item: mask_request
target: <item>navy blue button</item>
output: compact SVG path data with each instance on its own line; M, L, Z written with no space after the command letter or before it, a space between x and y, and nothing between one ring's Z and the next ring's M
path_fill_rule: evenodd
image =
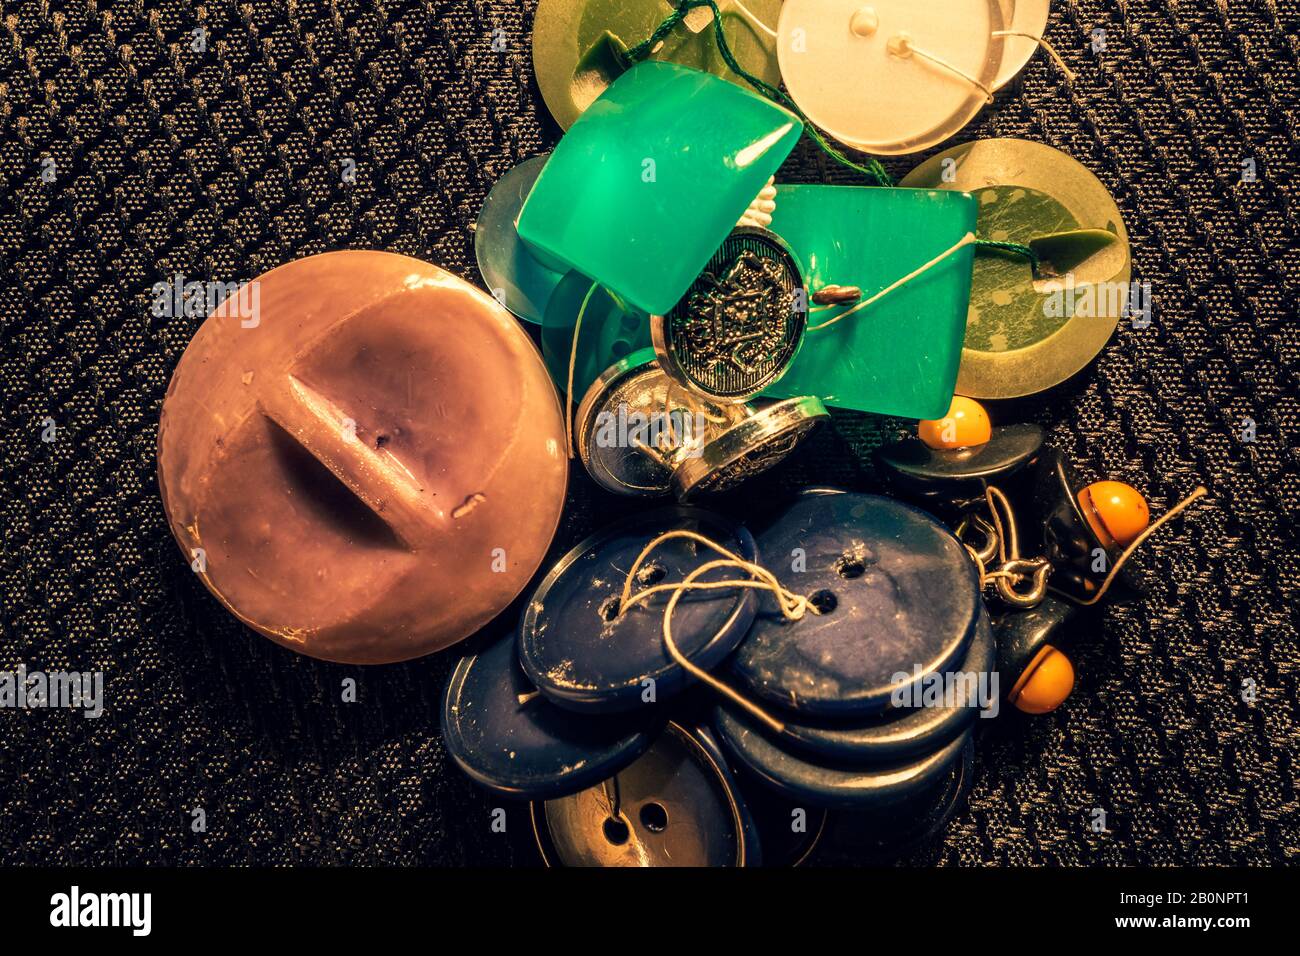
M883 446L876 451L876 462L894 483L911 489L960 490L979 492L985 484L999 482L1033 464L1043 445L1043 430L1033 423L994 427L989 441L981 445L958 449L932 449L916 437L909 437Z
M519 654L525 673L552 702L581 713L627 711L663 701L687 687L689 676L670 655L663 639L664 609L671 595L666 591L620 615L619 601L627 574L643 548L658 535L671 530L695 531L749 561L758 559L753 538L744 527L705 510L681 506L655 510L620 523L587 539L563 557L545 577L528 604L520 625ZM715 667L732 652L751 626L758 603L753 588L691 591L679 600L672 621L673 639L686 658L706 670ZM679 539L662 543L644 564L633 587L634 592L656 583L678 582L706 562L723 557L703 544ZM697 579L704 582L747 578L746 572L722 566Z
M903 807L891 807L881 811L838 811L830 814L818 861L833 865L843 863L860 865L865 862L882 862L896 858L937 835L953 817L971 786L974 760L974 745L972 740L966 744L949 772L932 789Z
M970 726L984 705L997 703L999 688L991 674L995 669L995 651L992 627L986 613L981 613L976 633L964 660L956 672L933 674L933 681L957 680L941 686L952 691L951 697L945 692L942 704L923 707L924 694L914 707L891 709L862 723L845 724L784 719L785 731L778 737L781 746L793 752L853 765L893 763L933 752Z
M805 801L792 801L759 782L753 780L752 775L738 774L739 792L755 821L762 850L763 867L796 867L802 864L815 852L826 828L828 813L824 808L812 806Z
M944 527L924 512L885 497L845 493L802 496L758 537L765 564L788 589L807 596L824 612L793 622L782 617L771 595L763 595L753 628L733 659L735 671L752 692L766 701L802 715L840 719L881 712L897 686L918 682L924 674L951 669L965 654L982 608L977 572L965 548ZM896 680L899 673L914 675L910 682Z
M813 761L791 753L775 743L767 731L761 731L748 715L742 716L723 709L716 713L715 728L724 747L739 763L765 783L794 801L805 800L814 805L831 809L865 809L895 806L906 800L918 799L949 774L973 734L970 728L931 754L903 763L861 768Z
M714 741L712 753L734 772L732 777L738 804L744 809L748 827L752 826L751 844L761 849L761 865L767 867L787 867L800 865L813 853L826 827L828 811L805 800L792 800L759 781L732 757L719 742L716 730L697 725L696 731L701 742ZM746 859L753 861L752 853Z
M647 726L654 712L593 721L559 709L538 695L517 662L515 638L512 634L479 653L463 657L456 666L445 693L442 718L443 740L456 763L476 782L503 795L547 799L580 791L626 767L648 748L659 732L660 723Z
M731 770L730 765L710 726L701 724L690 727L690 732L707 756L716 766L734 800L744 839L744 866L749 867L759 867L763 865L763 848L756 819L749 806L744 794Z

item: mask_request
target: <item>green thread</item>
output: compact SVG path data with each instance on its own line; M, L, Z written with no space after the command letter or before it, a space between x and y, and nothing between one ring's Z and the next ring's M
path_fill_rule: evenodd
M805 129L823 152L837 162L866 176L879 186L893 186L893 181L882 165L872 157L868 159L866 165L859 164L831 145L797 105L785 93L746 71L736 60L726 39L719 9L715 0L678 0L676 7L659 25L649 38L628 49L625 56L632 63L639 62L678 25L690 10L707 5L713 13L714 36L719 52L729 69L766 97L780 104L798 116L804 124Z
M1034 252L1032 248L1024 244L1006 241L999 241L984 239L978 239L974 242L977 248L993 249L1004 251L1023 256L1030 261L1032 269L1037 272L1041 262L1040 257Z
M640 62L656 44L660 42L682 21L690 8L683 2L670 13L658 26L648 38L625 51L624 57L633 63Z
M736 60L725 36L720 11L715 0L677 0L676 7L658 26L647 39L629 48L624 56L634 65L644 59L650 51L680 24L687 13L696 8L706 6L712 10L715 40L720 54L729 69L766 97L781 104L799 117L804 124L805 129L823 152L837 162L866 176L879 186L894 187L893 179L875 158L868 158L866 165L859 164L829 143L823 135L788 95L745 70ZM1029 247L1019 243L979 239L974 243L977 248L995 249L1023 256L1029 260L1034 270L1038 269L1041 258Z

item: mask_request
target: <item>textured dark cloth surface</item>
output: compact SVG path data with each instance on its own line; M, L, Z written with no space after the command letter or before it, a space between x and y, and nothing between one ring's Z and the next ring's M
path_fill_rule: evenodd
M439 739L437 707L455 653L367 670L320 663L289 653L238 625L200 585L169 535L156 489L154 436L164 389L199 320L151 316L152 285L163 280L245 280L290 259L339 248L380 248L424 258L477 283L470 227L491 184L514 164L552 146L559 136L538 95L529 57L532 3L172 0L4 0L0 32L0 339L3 343L1 668L103 670L107 710L95 721L64 711L0 712L0 861L35 863L280 863L531 864L527 827L490 831L491 799L455 770ZM1085 478L1116 477L1144 489L1158 512L1204 481L1212 497L1146 547L1140 563L1151 593L1144 603L1110 610L1077 656L1078 690L1058 713L1029 721L1010 714L982 734L972 795L938 844L911 859L956 864L1273 863L1297 859L1297 514L1300 425L1297 204L1288 190L1296 143L1299 4L1292 0L1057 0L1047 35L1079 77L1071 86L1043 53L957 139L1015 135L1059 147L1095 171L1120 203L1132 239L1136 276L1153 284L1154 324L1141 331L1124 324L1097 361L1067 386L998 413L1042 423ZM805 482L875 489L869 453L892 422L840 415L791 461L722 502L741 516ZM577 467L555 552L635 506L598 493ZM804 142L781 174L787 181L854 181ZM341 703L341 681L356 678L360 702ZM923 156L887 163L900 176ZM1093 29L1105 29L1105 52L1092 50ZM1093 832L1094 810L1105 810L1106 833ZM357 163L354 184L339 175L347 159ZM1243 442L1243 419L1255 422L1256 441ZM202 807L207 831L190 826ZM1240 182L1248 158L1257 178Z

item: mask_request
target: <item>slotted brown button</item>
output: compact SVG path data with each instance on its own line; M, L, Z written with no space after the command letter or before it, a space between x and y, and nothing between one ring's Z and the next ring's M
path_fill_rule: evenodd
M210 590L246 624L286 647L314 657L350 663L393 663L437 651L472 634L507 606L530 579L547 551L563 507L568 470L560 405L538 351L513 317L487 295L431 264L389 253L348 250L298 260L263 274L248 290L223 302L200 327L177 366L163 406L158 442L160 489L171 527L185 556Z

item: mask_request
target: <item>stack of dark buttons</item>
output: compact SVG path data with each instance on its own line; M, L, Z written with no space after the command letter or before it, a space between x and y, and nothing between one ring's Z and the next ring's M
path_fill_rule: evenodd
M982 702L997 703L993 640L974 567L961 543L928 514L889 498L821 490L806 492L758 533L759 550L788 589L809 597L819 612L793 621L782 615L773 597L764 593L753 627L730 664L743 689L784 726L779 732L730 702L715 706L714 723L720 740L743 779L750 778L797 804L831 810L836 844L857 856L890 854L922 839L942 826L960 800L969 776L975 720Z
M624 610L620 605L628 572L646 544L667 531L688 531L704 536L748 561L758 561L754 538L743 526L703 509L680 506L660 509L609 527L578 545L547 574L525 606L518 634L459 661L447 688L442 717L444 740L454 759L475 782L505 796L527 800L538 846L547 864L621 866L757 865L761 855L757 820L795 820L792 838L778 833L767 859L777 863L801 857L821 826L820 816L804 817L772 800L753 806L744 799L710 731L700 726L686 690L689 676L668 652L663 637L664 593ZM693 663L708 670L721 666L749 631L759 602L752 589L693 590L682 598L672 619L679 649ZM718 555L693 540L669 540L657 547L633 581L633 592L664 582L675 582ZM702 583L736 578L738 571L721 567L700 577Z
M455 760L476 782L505 796L526 799L542 858L556 865L782 865L804 859L830 822L837 845L861 856L896 852L938 830L959 802L969 776L975 718L994 687L992 636L973 565L960 543L934 519L913 507L882 497L821 490L805 492L763 526L757 539L735 522L696 507L664 508L612 526L578 545L546 575L524 609L518 635L461 659L448 686L443 715L444 739ZM669 653L662 633L667 591L622 608L626 578L647 544L666 531L690 531L772 571L789 591L808 597L812 608L796 621L783 618L771 593L749 588L698 589L682 595L673 615L674 642L689 661L718 674L780 723L780 733L703 689L688 694L691 678ZM695 539L660 542L634 575L632 592L678 581L719 555ZM701 576L703 583L744 577L745 573L723 566Z

